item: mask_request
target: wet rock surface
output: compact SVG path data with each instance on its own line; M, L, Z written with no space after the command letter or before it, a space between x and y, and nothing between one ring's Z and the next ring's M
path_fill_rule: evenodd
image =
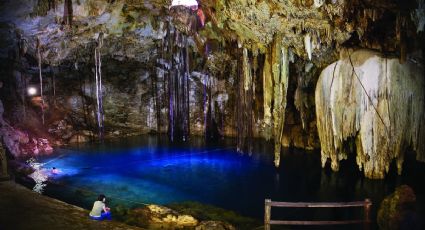
M189 215L182 215L177 212L166 207L161 206L157 205L147 205L146 210L150 219L149 228L156 229L161 229L165 228L168 229L172 229L176 228L176 229L188 227L194 227L198 224L198 220L193 217Z
M47 229L106 229L126 230L129 229L143 229L136 227L127 225L114 221L93 221L88 218L89 211L33 192L19 185L12 182L0 182L0 225L4 230L11 229L21 230L28 229L40 230Z
M120 206L114 208L113 210L116 214L117 218L122 221L129 224L149 229L176 229L217 230L229 230L236 229L233 225L221 220L205 220L201 221L189 214L183 214L190 212L196 213L203 219L208 218L208 214L212 217L216 214L210 210L203 210L203 216L198 214L195 207L193 210L185 210L182 212L160 205L150 204L142 208L127 209L127 208ZM216 218L220 218L220 215L215 217ZM233 219L237 221L237 218ZM242 230L245 227L241 227Z
M387 230L406 229L422 229L425 227L423 218L421 216L416 210L416 197L415 193L412 188L406 185L403 185L395 189L397 190L385 198L380 205L378 212L377 220L379 228Z
M230 224L219 221L203 221L194 229L197 230L235 230L236 228Z

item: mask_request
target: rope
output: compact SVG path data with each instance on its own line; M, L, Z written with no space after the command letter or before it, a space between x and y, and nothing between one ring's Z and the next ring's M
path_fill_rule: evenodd
M43 163L43 165L45 165L50 164L50 163L55 161L61 158L66 155L68 154L61 154L61 155L47 162Z
M329 89L331 92L332 86L334 81L335 73L338 63L338 60L335 64L332 76L331 84ZM330 92L329 95L331 94Z
M389 141L392 146L393 142L392 129L391 122L390 107L389 100L388 83L388 75L387 58L385 58L385 70L386 84L387 82L386 89L386 95L387 107L389 123L389 134L390 138Z
M364 86L359 77L355 71L354 65L353 65L350 52L347 50L349 54L349 60L352 67L354 73L357 79L362 87L370 102L372 106L377 114L383 125L388 136L388 138L390 138L389 134L388 129L380 114L374 104L371 98L367 92L367 91Z

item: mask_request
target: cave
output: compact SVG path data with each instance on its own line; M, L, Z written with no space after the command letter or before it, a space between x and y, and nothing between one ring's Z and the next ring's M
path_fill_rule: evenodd
M287 220L285 229L306 229L310 220L334 221L361 220L346 225L314 226L320 229L358 229L364 226L373 229L425 229L425 223L425 39L425 0L284 0L2 0L0 4L0 190L0 229L114 229L269 229L270 213L267 204L285 201L286 208L273 207L272 220ZM112 222L90 220L98 204L110 207ZM334 205L362 203L361 209L336 211ZM400 197L396 213L389 215L386 208L394 197ZM321 204L334 209L296 209ZM33 206L24 205L29 199Z

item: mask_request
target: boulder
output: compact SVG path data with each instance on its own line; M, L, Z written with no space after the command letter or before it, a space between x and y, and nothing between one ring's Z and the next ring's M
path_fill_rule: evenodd
M189 215L184 215L177 212L169 208L163 206L155 205L149 205L145 208L145 212L149 219L149 228L156 229L178 229L197 226L198 222L195 218Z
M407 229L412 230L418 229L423 229L424 226L423 221L415 210L416 196L412 188L406 185L401 185L403 186L398 187L395 192L386 197L382 202L378 211L377 221L380 229L389 230Z

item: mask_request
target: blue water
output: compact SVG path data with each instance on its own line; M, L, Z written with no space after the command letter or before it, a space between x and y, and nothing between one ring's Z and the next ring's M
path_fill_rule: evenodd
M175 145L168 143L167 139L154 136L140 136L99 144L90 144L70 147L66 149L57 149L53 155L37 159L46 163L45 168L57 167L61 172L57 175L52 176L44 194L90 209L95 198L101 193L106 195L111 205L125 205L129 207L137 207L145 203L166 204L185 201L196 201L235 211L246 216L262 219L264 214L264 199L268 198L278 201L305 201L326 202L363 200L369 197L373 203L373 213L375 217L377 206L385 196L393 192L398 185L407 184L413 187L417 193L418 203L424 203L425 190L423 182L417 178L425 178L425 168L423 164L415 163L410 167L406 167L403 175L398 177L394 171L384 180L366 180L356 167L354 160L343 162L340 173L331 172L329 166L322 170L319 152L307 152L294 149L285 149L280 168L276 169L273 164L273 149L271 144L263 141L255 141L252 155L237 153L234 148L234 140L228 139L216 144L205 145L202 140L194 138L186 145ZM297 219L303 215L301 210L282 211L271 211L276 218ZM325 218L338 216L342 218L353 215L362 216L361 212L343 214L333 211L321 212L312 216ZM418 211L423 212L423 206L419 206Z

